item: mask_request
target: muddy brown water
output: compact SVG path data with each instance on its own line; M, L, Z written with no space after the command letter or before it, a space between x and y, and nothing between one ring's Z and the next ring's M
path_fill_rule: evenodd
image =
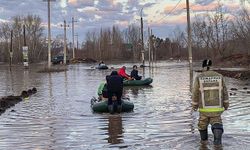
M11 73L6 65L0 65L0 96L4 96L12 94L19 94L24 89L36 87L38 92L27 100L21 102L9 109L0 116L0 149L17 150L15 149L50 150L58 150L67 149L77 150L82 149L86 150L111 149L146 149L150 150L159 149L179 150L184 149L192 150L203 149L199 143L199 134L197 128L197 123L198 113L191 111L191 102L189 90L189 74L187 62L161 62L153 69L145 68L145 77L151 77L154 79L152 86L142 87L126 87L123 92L135 106L134 112L111 115L109 114L99 114L91 112L90 103L90 99L96 95L98 86L101 81L105 81L105 76L111 72L111 70L99 70L93 69L93 64L82 64L70 65L67 72L53 73L49 74L45 73L36 73L38 66L31 66L29 70L25 70L20 66L14 66ZM230 78L226 78L228 89L237 88L237 91L229 91L229 93L233 93L230 97L230 108L223 115L224 128L225 132L223 136L223 149L228 150L243 149L241 150L250 149L250 95L246 92L250 90L249 81L242 81ZM107 64L117 69L123 65L128 66L128 71L132 69L132 63L127 64ZM209 144L206 149L213 149L212 138L212 134L209 127Z

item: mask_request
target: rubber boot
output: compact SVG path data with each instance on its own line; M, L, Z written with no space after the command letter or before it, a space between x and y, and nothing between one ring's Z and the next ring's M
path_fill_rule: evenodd
M110 114L113 114L114 112L113 105L108 105L108 109Z
M221 145L221 141L223 132L223 125L218 123L214 123L216 124L212 125L212 131L214 135L214 145Z
M221 142L223 131L222 129L215 129L213 130L214 138L214 145L221 145Z
M208 138L208 134L207 129L203 130L199 130L201 139L201 144L207 144Z

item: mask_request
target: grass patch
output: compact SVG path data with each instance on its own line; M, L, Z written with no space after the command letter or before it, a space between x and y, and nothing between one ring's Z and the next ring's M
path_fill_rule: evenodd
M234 71L220 70L214 70L217 72L223 75L224 76L226 76L232 78L243 80L249 80L250 78L250 72L249 70L243 71Z

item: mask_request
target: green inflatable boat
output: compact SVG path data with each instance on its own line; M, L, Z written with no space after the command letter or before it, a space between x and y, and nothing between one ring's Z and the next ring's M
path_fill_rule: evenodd
M124 80L123 83L124 86L135 86L150 85L153 81L153 79L151 78L146 78L142 80Z
M98 101L96 98L92 98L91 101L91 107L94 112L103 113L109 112L108 109L108 101L106 100L102 101ZM134 104L125 99L122 99L122 112L128 112L133 111L134 107Z

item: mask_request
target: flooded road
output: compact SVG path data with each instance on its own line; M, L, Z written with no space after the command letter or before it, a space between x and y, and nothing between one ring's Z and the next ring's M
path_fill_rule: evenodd
M152 86L142 87L125 87L124 92L125 96L130 98L130 101L134 103L135 107L134 112L111 115L109 114L99 114L91 112L90 103L90 99L97 94L97 88L100 82L105 80L105 76L110 74L111 70L96 70L92 68L93 65L84 64L70 65L67 72L53 73L49 74L45 73L36 73L37 67L31 66L29 70L24 71L22 67L16 65L10 73L8 66L0 65L0 96L4 96L12 94L19 95L22 90L34 87L38 89L37 93L31 96L29 100L22 101L9 109L0 116L0 149L17 150L25 150L29 149L36 150L57 150L70 149L77 150L81 149L88 150L119 149L121 148L130 150L135 149L160 149L179 150L183 149L196 150L200 148L199 142L200 138L197 128L197 124L198 112L191 112L191 102L189 90L189 76L188 63L181 63L169 62L167 63L158 63L156 67L152 69L146 68L145 73L145 77L153 77L153 81ZM224 112L223 119L225 133L223 136L223 149L227 150L244 149L250 149L250 94L247 93L250 89L249 81L241 81L229 78L226 78L229 93L232 93L230 97L230 107L228 111ZM209 144L208 149L213 149L213 140L211 131L209 127ZM118 69L124 64L108 65ZM132 64L125 64L128 67L128 73L132 68ZM237 91L231 91L230 88L237 88ZM243 89L246 86L247 90Z

